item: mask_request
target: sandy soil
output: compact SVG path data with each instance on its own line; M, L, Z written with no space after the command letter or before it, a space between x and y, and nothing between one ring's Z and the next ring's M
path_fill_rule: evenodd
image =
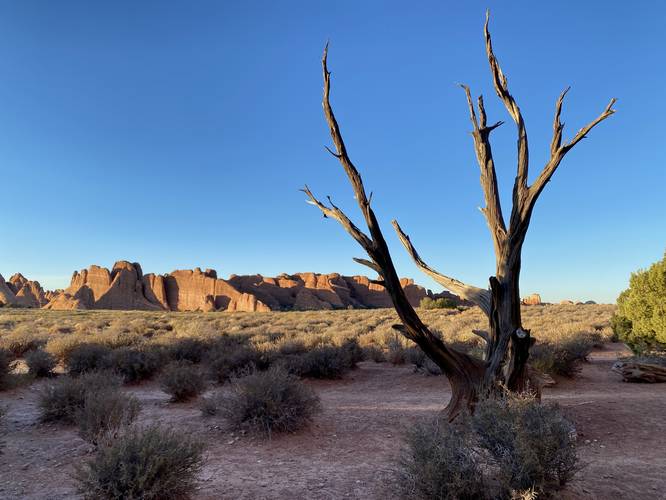
M366 362L342 381L312 382L322 400L323 410L311 428L299 434L277 437L267 441L237 435L224 430L221 422L201 417L197 403L171 404L153 382L129 389L142 400L142 421L160 421L198 432L209 443L207 458L196 499L283 499L394 498L390 488L391 471L400 443L400 433L415 420L441 410L449 396L444 377L428 377L414 373L411 368ZM580 438L580 456L587 465L560 498L612 499L629 498L634 500L666 497L666 384L644 385L622 383L608 368L623 348L619 345L609 345L604 349L596 352L576 380L559 380L555 387L545 391L544 398L558 401L576 422ZM77 498L71 475L76 465L91 452L91 447L77 437L75 429L38 423L36 403L39 383L0 395L1 405L8 407L4 432L5 452L0 458L0 499L45 499Z

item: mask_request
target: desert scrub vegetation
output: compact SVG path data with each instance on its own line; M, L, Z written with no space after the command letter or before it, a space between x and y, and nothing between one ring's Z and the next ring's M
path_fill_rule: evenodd
M613 327L619 338L626 342L638 352L656 348L666 351L666 252L661 260L653 264L647 269L634 272L630 277L629 288L621 293L617 300L617 312L612 319Z
M501 398L491 398L478 403L474 415L463 415L451 423L441 416L421 422L408 431L396 470L396 485L404 497L427 499L464 499L519 498L527 492L538 495L551 495L570 481L579 468L575 428L556 405L540 403L528 395L507 395Z
M80 467L76 476L80 493L90 499L103 499L156 500L170 498L187 498L195 490L197 473L202 469L204 448L202 442L192 436L159 426L152 426L145 428L131 428L113 440L99 447L94 456Z
M11 372L13 368L13 364L11 360L11 356L9 352L4 349L0 349L0 390L4 390L10 387L10 380Z
M163 369L159 379L160 386L162 390L171 396L172 402L182 402L193 398L199 395L206 388L206 380L204 374L200 368L189 361L183 360L172 362Z
M79 436L95 446L108 441L114 439L136 419L140 411L140 403L135 397L124 394L118 390L109 389L98 391L86 391L82 404L75 410L74 419L78 426Z
M479 452L475 450L472 429L467 421L451 423L441 417L419 423L407 432L398 465L396 487L404 498L411 498L452 500L479 499L487 496L487 487L484 480L480 462L477 456Z
M88 372L78 377L64 376L43 388L39 394L38 402L41 422L58 422L78 425L79 435L85 440L95 445L115 437L127 426L135 420L140 410L140 405L137 399L120 391L121 380L110 372Z
M224 418L233 429L246 430L268 437L277 432L294 432L308 425L314 416L320 409L319 399L314 390L281 367L275 366L264 372L250 370L233 377L230 382L229 390L220 392L205 403L201 411L208 415L218 415Z
M41 349L37 349L28 352L24 357L28 370L29 374L37 378L49 377L49 376L53 375L53 371L57 364L57 360L49 353Z
M443 298L433 299L429 297L425 297L420 300L419 307L423 309L456 309L456 302L449 298Z
M159 370L162 364L162 360L161 351L143 348L121 347L116 349L111 350L103 360L103 367L111 370L123 378L124 383L133 383L148 379L154 376Z
M355 368L357 364L365 358L365 354L363 350L355 339L347 339L340 346L330 345L324 345L315 347L308 351L296 354L286 354L276 362L293 374L308 378L325 379L340 379L349 371Z
M70 424L75 423L76 412L83 406L87 395L92 393L117 390L120 385L121 381L111 373L101 372L88 372L78 377L64 376L50 382L40 390L38 398L38 407L40 411L40 419L45 422L58 421Z
M411 343L396 335L390 326L399 320L392 309L254 313L183 313L124 311L58 311L3 308L0 312L0 346L11 347L10 360L17 359L17 353L25 355L39 345L52 355L73 375L101 369L114 369L128 382L139 381L156 375L162 367L172 361L188 361L201 366L213 380L223 383L236 373L252 366L260 371L279 363L298 376L317 378L340 378L362 358L379 361L386 360L396 363L414 363L418 370L429 372L428 363ZM547 305L523 307L523 322L537 340L533 360L540 369L554 373L573 373L584 359L589 345L611 340L614 336L610 323L615 305ZM485 329L488 321L478 307L461 310L452 309L420 310L423 320L450 342L476 354L483 350L482 341L471 331Z
M80 343L75 346L64 354L63 359L69 374L75 376L89 372L104 369L107 364L107 358L111 351L111 349L103 345L95 343Z
M595 346L597 344L591 336L577 336L575 337L559 339L557 343L546 342L536 343L533 347L530 353L530 365L544 373L560 375L570 378L574 376L581 370L583 361L587 361L587 357Z

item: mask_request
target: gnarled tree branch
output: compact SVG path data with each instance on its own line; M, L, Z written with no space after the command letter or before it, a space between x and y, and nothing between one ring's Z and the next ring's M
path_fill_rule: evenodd
M518 157L517 164L517 173L514 184L513 193L513 205L510 223L510 228L516 226L519 221L520 209L523 204L527 194L527 184L529 164L529 154L527 133L524 121L519 106L509 91L507 80L493 51L491 38L489 30L489 11L486 11L486 18L484 29L487 56L493 79L494 87L498 96L516 124L518 137L517 142Z
M340 162L350 181L359 207L365 219L369 235L360 230L344 213L329 200L329 205L324 204L316 198L307 186L303 190L309 198L309 202L319 208L325 216L337 220L366 252L370 259L353 259L375 270L382 278L377 283L385 287L403 324L401 331L405 336L419 345L424 351L442 370L452 383L453 395L450 405L450 415L454 416L457 412L461 401L472 401L477 387L483 373L483 361L456 350L448 346L429 330L419 317L407 298L391 258L389 250L365 190L361 176L349 157L336 119L330 104L330 73L327 67L328 43L322 58L324 89L322 105L336 152L331 152Z
M564 145L562 145L562 135L564 124L560 122L561 111L564 99L569 88L562 92L557 101L553 129L553 138L551 142L551 157L537 178L528 190L527 206L523 208L523 218L529 217L536 201L546 185L550 180L560 164L565 155L593 129L597 125L616 112L612 107L617 100L613 97L600 115L578 131L572 139Z
M438 283L447 289L465 299L470 301L479 306L486 315L490 316L490 308L491 296L488 290L466 284L460 281L440 273L435 270L426 264L422 259L411 242L409 236L403 232L397 221L393 219L392 223L399 238L405 248L419 269Z
M478 99L480 122L477 118L469 87L461 83L466 95L473 129L472 134L474 140L476 157L481 171L480 181L483 189L486 207L481 209L486 219L492 237L496 252L500 250L506 237L506 230L499 194L497 179L489 137L491 131L500 126L503 122L498 122L490 126L486 126L486 115L482 95Z

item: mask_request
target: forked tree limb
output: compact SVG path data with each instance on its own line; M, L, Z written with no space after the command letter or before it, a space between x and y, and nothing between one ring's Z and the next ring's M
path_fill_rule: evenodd
M484 27L484 33L486 45L486 52L492 75L494 87L498 96L511 116L517 127L517 173L514 184L513 193L513 206L510 223L510 227L514 227L518 222L520 212L519 208L523 203L527 193L527 185L529 165L529 156L528 139L525 124L519 106L509 91L507 79L503 72L493 51L491 38L489 30L489 11L486 11L486 19Z
M481 210L485 217L492 237L496 253L500 251L506 238L506 228L503 216L496 173L490 141L490 133L504 122L499 121L490 126L486 126L486 115L482 95L477 99L480 121L477 118L469 87L460 83L466 94L471 121L473 126L472 136L474 140L476 157L481 171L480 181L483 189L486 206Z
M527 133L523 117L519 107L509 90L506 76L502 70L494 53L489 28L489 11L487 11L484 32L487 56L491 71L495 91L515 123L517 127L517 156L517 173L513 190L513 202L509 230L510 246L515 247L519 250L528 227L534 206L540 194L566 154L570 150L579 142L598 124L616 112L611 108L617 99L612 99L603 112L595 119L577 132L575 136L567 143L562 146L562 136L564 125L560 120L564 98L569 90L569 87L561 93L556 103L556 110L553 125L553 135L550 147L551 157L533 184L528 187L529 155ZM482 181L484 193L493 188L492 184ZM483 160L477 153L477 159L484 170ZM468 104L471 109L471 98L466 88ZM477 152L479 148L475 136L475 143ZM473 122L475 122L473 110L471 110Z
M347 215L329 200L328 206L317 199L307 186L303 190L309 198L309 203L313 204L327 217L337 220L342 226L359 244L366 252L370 260L359 258L353 260L376 271L382 279L373 281L385 287L403 324L400 330L406 337L417 343L451 380L454 395L450 405L450 414L454 415L459 409L460 401L472 399L476 387L483 374L483 361L447 346L440 338L433 334L421 320L405 294L377 219L371 207L371 198L367 197L361 176L349 157L336 119L330 103L330 73L327 66L328 43L322 58L324 88L322 104L325 116L335 148L331 153L338 159L350 181L359 207L364 217L369 233L365 233L352 222Z
M523 207L523 218L529 218L535 203L545 186L550 180L560 164L565 155L577 144L597 125L616 112L612 107L618 99L612 98L602 113L589 123L579 130L571 140L564 145L561 144L562 140L562 133L564 126L560 121L561 112L564 99L569 88L562 92L557 101L553 129L553 138L551 142L551 157L537 178L529 188L526 206Z
M570 89L568 86L560 95L556 103L556 110L553 123L553 137L551 141L551 157L556 155L561 146L562 139L562 135L564 124L560 120L564 98Z
M479 306L486 315L490 316L491 300L490 292L488 290L466 284L458 280L442 274L432 268L424 262L413 245L409 237L401 228L395 219L392 223L400 240L412 259L419 269L438 283L447 289L465 299L470 301Z

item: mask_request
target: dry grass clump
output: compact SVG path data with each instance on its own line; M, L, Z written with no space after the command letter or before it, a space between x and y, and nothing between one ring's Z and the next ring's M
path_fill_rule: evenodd
M579 469L576 445L576 434L574 425L564 415L555 403L541 403L528 396L509 396L499 399L490 399L480 402L476 407L472 425L479 437L481 446L488 451L499 466L499 477L506 491L522 491L534 488L539 492L552 491L565 485Z
M94 445L102 444L118 437L119 433L135 420L140 410L140 403L135 397L123 394L116 387L95 391L87 390L81 406L76 409L74 419L79 427L79 436Z
M560 340L560 343L537 343L531 348L529 362L531 366L545 373L561 375L567 377L573 377L581 370L583 361L586 361L595 344L589 337L583 336Z
M179 402L191 399L199 395L206 388L206 381L201 369L189 361L182 360L173 362L166 366L162 372L159 380L161 389L165 392L171 395L173 402Z
M75 378L68 376L61 377L51 382L40 391L38 399L38 406L40 410L40 420L45 421L58 421L66 423L75 423L76 412L83 407L87 394L115 390L120 386L121 381L111 373L101 372L89 372Z
M57 360L49 353L40 349L30 351L24 356L28 369L29 374L37 378L41 378L48 377L53 375L53 371L57 364Z
M221 392L216 399L204 406L204 413L222 415L233 428L247 430L269 437L275 432L294 432L306 426L320 409L319 399L315 392L296 377L280 367L273 367L266 371L251 371L232 378L229 391Z
M26 324L22 324L17 326L10 332L0 336L0 347L9 351L15 358L19 358L29 351L42 347L46 342L44 334L39 333L39 330L32 325Z
M95 445L116 437L119 432L134 421L140 409L139 401L134 397L124 394L120 391L121 380L109 372L89 372L77 377L62 377L47 386L40 392L38 402L41 422L59 422L67 424L78 424L79 435L85 440Z
M508 395L504 398L490 399L478 403L474 415L461 416L453 424L440 417L417 425L408 432L397 471L397 486L406 497L426 499L480 499L525 497L527 491L537 495L550 494L558 490L570 480L579 468L578 463L575 428L564 416L556 405L541 403L528 396Z
M203 466L203 443L189 435L179 433L174 430L156 426L152 426L144 429L133 428L98 449L95 455L80 468L76 476L81 494L90 499L129 499L154 500L172 498L188 498L195 488L197 475Z
M487 487L475 445L475 437L468 421L452 423L440 418L425 421L411 428L405 438L405 443L398 463L396 485L399 492L406 498L454 500L472 500L488 498Z

